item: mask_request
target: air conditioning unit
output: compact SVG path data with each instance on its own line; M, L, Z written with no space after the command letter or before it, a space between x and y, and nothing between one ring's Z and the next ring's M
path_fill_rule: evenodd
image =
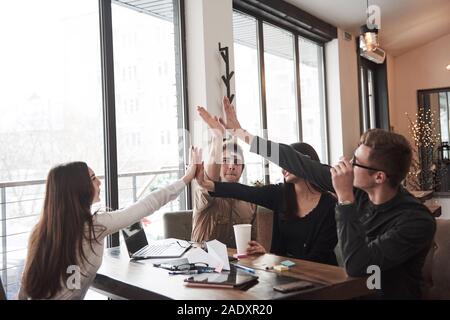
M365 58L378 64L382 64L385 60L386 55L385 51L380 48L377 47L372 51L361 49L361 56Z

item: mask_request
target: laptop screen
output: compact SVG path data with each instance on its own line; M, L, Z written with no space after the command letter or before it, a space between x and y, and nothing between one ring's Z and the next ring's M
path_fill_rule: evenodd
M125 241L128 252L130 256L147 245L149 244L146 237L145 232L140 222L137 222L121 230Z

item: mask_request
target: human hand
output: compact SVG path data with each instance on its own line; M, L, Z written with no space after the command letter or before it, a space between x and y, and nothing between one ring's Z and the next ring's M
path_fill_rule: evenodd
M214 182L209 179L208 178L205 174L204 167L203 163L197 165L197 169L196 173L195 178L200 187L201 187L206 190L212 192L216 189L215 188Z
M197 148L193 146L191 148L189 165L187 169L183 178L182 177L183 181L187 184L190 183L195 176L196 174L198 164L202 162L202 152L201 148Z
M266 252L265 248L260 244L256 241L250 241L246 250L247 254L265 254Z
M230 103L229 98L225 96L223 99L223 103L224 119L220 118L219 117L219 121L226 129L239 130L237 129L242 129L240 124L237 118L235 107Z
M342 202L347 201L354 202L353 186L354 174L353 167L349 161L343 157L342 157L337 165L336 165L330 169L332 180L333 186L336 192L338 198L338 202Z
M211 130L213 134L213 136L221 138L223 138L225 134L225 127L219 122L219 118L216 116L212 116L204 107L198 106L197 107L197 111L200 117L201 117Z

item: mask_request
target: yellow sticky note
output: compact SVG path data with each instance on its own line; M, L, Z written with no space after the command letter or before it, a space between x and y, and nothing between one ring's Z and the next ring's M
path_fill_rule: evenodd
M274 270L282 272L282 271L286 271L290 269L286 266L282 265L276 265L275 267L274 265Z

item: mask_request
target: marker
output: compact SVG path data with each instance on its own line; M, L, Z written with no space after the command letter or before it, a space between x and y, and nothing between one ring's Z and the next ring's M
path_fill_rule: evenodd
M234 266L238 268L248 272L251 273L255 274L255 270L251 268L237 264L234 264Z

